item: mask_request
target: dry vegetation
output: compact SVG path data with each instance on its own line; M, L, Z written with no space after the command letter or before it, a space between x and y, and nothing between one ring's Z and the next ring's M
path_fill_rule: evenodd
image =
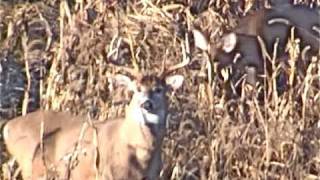
M121 89L114 89L110 84L110 77L119 71L118 66L137 67L149 71L159 71L164 59L167 65L174 64L185 58L190 58L190 65L180 71L186 78L183 89L171 95L171 111L167 134L163 148L163 155L165 164L161 175L162 179L318 179L320 175L320 65L318 58L310 65L306 76L299 81L280 97L273 91L266 102L262 103L252 96L247 95L231 101L224 101L223 85L212 75L205 70L205 57L202 52L194 47L192 36L187 33L195 21L210 35L213 43L224 31L233 27L241 14L239 10L254 11L264 5L264 1L248 1L242 6L236 2L232 4L224 0L212 1L209 9L200 14L194 14L197 10L194 2L185 0L155 1L95 0L79 1L36 1L26 2L17 0L8 2L0 2L0 61L12 61L23 66L24 90L16 95L22 99L17 104L13 112L6 114L8 118L37 108L39 99L41 108L84 114L88 113L100 120L122 115L125 103L131 96ZM18 175L8 160L7 154L3 151L1 178L7 179ZM300 3L320 5L319 1L310 1Z

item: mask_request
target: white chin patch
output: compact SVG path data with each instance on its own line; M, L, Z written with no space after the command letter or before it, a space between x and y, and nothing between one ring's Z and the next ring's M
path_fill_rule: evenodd
M146 110L144 109L142 109L142 112L144 116L145 120L145 122L151 123L154 124L159 124L160 119L159 115L150 113Z
M134 118L138 123L143 124L145 123L144 119L144 115L143 114L142 109L138 108L134 108L136 109L132 111L134 113L130 113L136 118Z
M149 123L155 124L159 124L161 116L160 118L159 115L155 114L153 114L144 109L140 108L136 108L136 109L132 111L134 115L133 114L135 121L136 121L141 124L145 124L146 122Z

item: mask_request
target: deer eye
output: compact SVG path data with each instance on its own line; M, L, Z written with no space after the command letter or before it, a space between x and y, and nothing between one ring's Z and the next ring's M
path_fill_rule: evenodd
M163 92L163 88L161 87L156 87L154 90L154 92L158 94Z

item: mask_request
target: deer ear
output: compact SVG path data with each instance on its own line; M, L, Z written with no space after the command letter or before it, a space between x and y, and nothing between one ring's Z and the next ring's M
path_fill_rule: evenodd
M165 82L166 82L166 86L167 85L174 89L174 90L178 89L182 86L184 79L185 78L181 75L174 75L166 77Z
M235 49L237 41L237 37L235 33L230 33L228 34L223 36L222 41L223 42L222 49L227 53L229 53Z
M133 80L129 77L125 75L120 74L116 74L118 75L115 75L114 79L117 85L124 86L128 89L128 90L133 91L136 89L136 86Z
M193 29L192 34L193 32L194 42L196 47L200 48L200 49L205 51L208 50L208 41L204 34L198 30L197 29Z

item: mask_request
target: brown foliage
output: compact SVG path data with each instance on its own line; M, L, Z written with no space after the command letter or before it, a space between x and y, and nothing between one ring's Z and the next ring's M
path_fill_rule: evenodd
M49 1L28 3L20 1L9 3L0 1L0 52L2 56L12 55L18 63L25 65L26 72L30 71L34 62L42 61L45 66L42 71L43 76L38 87L40 91L41 108L68 111L77 114L90 113L100 120L123 115L123 108L130 95L120 89L114 89L110 83L110 75L118 72L117 66L136 67L146 71L160 71L163 59L169 65L176 64L184 58L191 58L191 64L180 72L187 78L183 88L171 96L171 115L169 119L169 127L163 148L164 166L161 176L164 179L317 179L320 175L320 88L320 67L318 58L310 65L306 76L281 96L274 95L262 104L255 97L245 96L236 100L224 101L224 90L214 76L212 83L208 83L208 76L205 66L206 60L203 54L193 46L192 39L188 34L193 23L197 24L209 34L211 42L215 42L221 33L235 25L237 17L245 12L260 9L262 1L245 1L239 4L226 1L210 1L210 8L197 16L190 13L188 1L93 1ZM5 161L2 165L2 178L7 179L18 175L9 162ZM20 102L22 112L28 111L30 104ZM30 78L27 73L26 91L32 89ZM319 7L319 1L299 2ZM32 97L24 95L27 100ZM7 160L7 155L2 153Z

